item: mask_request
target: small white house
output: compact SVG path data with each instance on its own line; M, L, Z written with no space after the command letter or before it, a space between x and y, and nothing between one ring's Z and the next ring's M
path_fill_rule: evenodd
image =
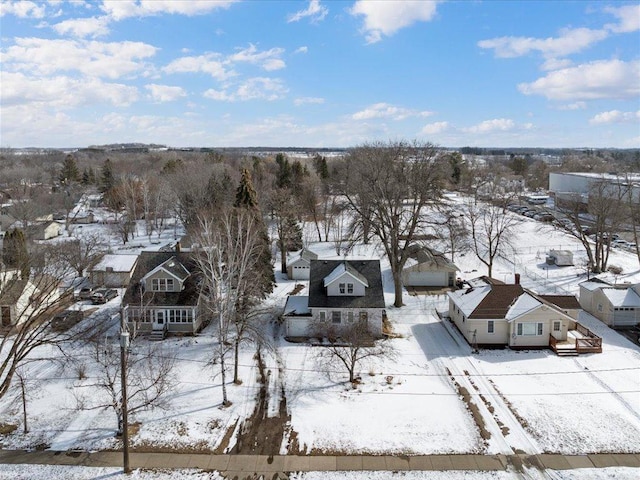
M402 275L403 285L407 287L453 287L455 282L456 272L459 271L458 267L444 256L441 252L425 247L412 244L409 248L409 258L403 269Z
M318 256L317 254L305 248L297 255L294 258L287 262L287 277L292 280L308 280L310 277L310 260L317 260Z
M568 250L550 250L548 257L548 261L558 266L570 266L574 265L573 260L573 253Z

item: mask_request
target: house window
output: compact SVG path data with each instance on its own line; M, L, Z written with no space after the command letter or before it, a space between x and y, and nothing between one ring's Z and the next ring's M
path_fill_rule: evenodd
M324 311L320 311L319 314L319 318L320 322L326 322L326 312Z
M341 322L341 311L332 311L332 323L335 324L340 324Z
M352 311L348 311L350 312L347 312L347 321L350 323L352 323L354 318L354 313Z
M368 321L368 314L366 311L363 311L359 312L359 320L360 322L364 322Z
M152 291L173 291L174 287L174 279L160 278L158 279L152 279Z
M602 304L598 304L597 309L600 312L604 311L603 310L603 308Z
M340 294L345 294L345 283L341 283L340 282L339 287Z
M489 320L487 323L487 331L489 334L493 334L494 332L494 322L493 320Z
M559 321L554 321L553 324L553 331L556 332L560 332L561 330L561 322Z
M353 294L354 290L354 287L352 283L348 283L347 286L347 293L349 294Z
M529 336L542 335L543 331L543 323L517 323L517 335L522 336Z

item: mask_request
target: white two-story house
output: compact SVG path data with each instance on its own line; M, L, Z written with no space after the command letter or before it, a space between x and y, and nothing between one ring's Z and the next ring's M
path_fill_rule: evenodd
M290 338L313 337L330 330L339 333L341 328L347 328L357 322L366 322L369 332L376 337L382 337L383 318L385 306L379 260L311 260L308 296L290 296L285 307L284 315L286 326L286 336Z

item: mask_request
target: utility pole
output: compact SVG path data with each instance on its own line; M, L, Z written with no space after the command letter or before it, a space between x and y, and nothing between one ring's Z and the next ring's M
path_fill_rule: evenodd
M125 474L131 474L129 459L128 417L127 394L127 375L126 371L127 367L127 358L126 354L129 344L129 334L124 320L124 316L121 312L121 329L120 338L121 360L121 384L122 406L122 430L123 452L123 468Z

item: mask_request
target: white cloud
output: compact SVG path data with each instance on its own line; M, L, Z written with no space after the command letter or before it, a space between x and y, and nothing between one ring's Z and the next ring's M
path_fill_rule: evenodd
M217 80L225 80L232 76L237 75L232 70L228 70L220 54L211 53L198 56L188 56L177 59L171 62L162 69L165 73L205 73L210 75Z
M90 37L96 37L103 36L109 33L108 20L106 17L89 17L91 18L69 19L53 25L52 27L59 35L70 35L81 38Z
M320 4L320 0L310 0L307 8L303 10L298 11L292 14L288 15L287 20L288 23L297 22L303 19L309 16L312 22L317 22L321 21L325 18L328 13L328 8Z
M409 26L416 22L432 20L436 14L437 0L409 0L400 2L393 0L381 0L376 1L358 0L349 11L354 16L364 16L364 25L362 29L368 44L380 41L383 36L391 36L401 29Z
M324 98L314 97L299 97L301 98L297 98L293 101L295 106L299 106L307 104L322 104L326 101L325 100Z
M602 112L596 115L589 120L589 123L593 125L601 124L624 123L629 123L636 122L640 121L640 110L633 112L622 112L618 110L610 110L612 111Z
M604 10L618 18L619 22L618 24L609 24L605 26L612 31L618 33L628 33L640 30L640 4L635 4L633 5L627 5L619 7L606 7Z
M564 56L581 51L595 43L607 38L609 34L606 30L597 30L585 28L578 28L574 29L562 29L559 37L549 37L544 39L528 37L502 37L479 41L477 45L481 48L494 50L494 54L500 58L511 58L523 56L535 51L542 53L543 55L551 58Z
M447 131L450 127L449 122L443 121L441 122L436 122L426 125L422 128L421 133L427 135L433 135L441 133Z
M587 106L586 102L582 101L577 101L579 102L574 102L569 104L563 105L557 107L558 110L564 110L569 111L582 110L586 108Z
M231 102L238 101L261 100L273 101L283 98L288 91L281 80L277 79L262 77L255 77L249 79L237 86L235 91L211 89L206 90L203 95L207 98L218 101L226 101Z
M307 53L308 51L308 47L306 46L302 46L298 48L292 53L296 54L303 53Z
M572 61L568 59L548 58L543 63L541 67L544 71L556 70L569 67L572 65Z
M555 71L530 83L522 83L518 85L519 91L526 95L541 95L553 100L568 100L617 99L634 98L640 94L640 61L625 62L620 60L607 60L603 61L596 61L568 68Z
M45 15L45 6L32 1L22 0L2 0L2 4L0 10L0 17L9 14L22 18L43 18Z
M64 76L59 76L47 78L31 78L21 73L3 72L2 95L3 105L21 105L36 104L59 109L68 109L79 106L93 105L100 103L109 104L122 107L130 105L138 99L138 90L134 87L116 83L108 83L95 78L72 78Z
M146 66L140 60L153 56L157 49L150 45L140 42L104 42L77 40L54 40L35 38L15 38L15 44L7 48L3 55L3 70L16 70L47 75L64 71L68 72L76 71L90 77L105 77L114 79L141 71Z
M284 61L279 57L284 53L284 49L276 47L262 52L258 51L256 45L250 44L248 48L241 49L228 57L227 62L231 63L238 62L244 62L261 66L265 70L270 71L280 69L286 66Z
M166 102L173 101L179 98L186 96L186 92L182 87L174 86L163 85L153 84L149 84L144 86L150 93L153 100L159 102Z
M482 133L482 134L500 131L502 132L511 130L515 127L515 123L510 119L501 118L497 119L486 120L476 125L463 129L465 132L474 133Z
M402 120L411 117L419 116L420 117L426 117L433 114L432 112L424 111L415 111L385 103L376 103L359 112L354 113L351 117L355 120L366 120L376 118L391 118L394 120Z
M103 0L101 8L106 13L112 18L117 21L132 17L140 17L164 14L176 14L190 16L206 14L218 9L224 9L237 2L237 0L209 0L187 1L163 0Z

